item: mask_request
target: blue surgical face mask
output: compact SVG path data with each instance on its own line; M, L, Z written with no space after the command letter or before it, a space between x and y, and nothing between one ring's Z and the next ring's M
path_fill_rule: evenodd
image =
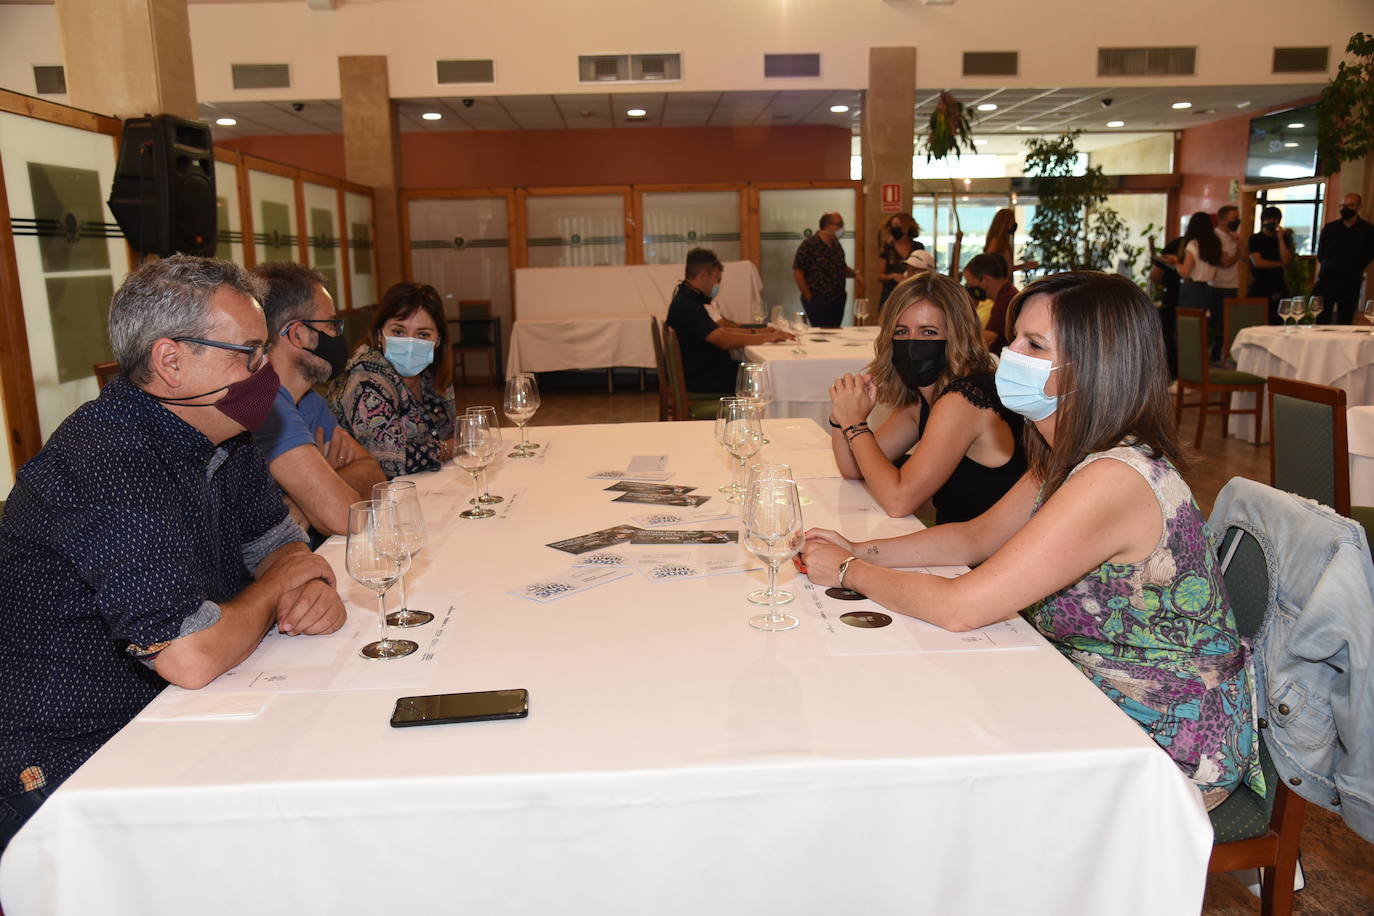
M1005 347L1001 353L995 377L997 391L1002 404L1008 409L1034 422L1046 419L1057 410L1059 397L1045 395L1045 386L1052 371L1061 367L1053 365L1051 361L1025 355Z
M711 288L709 295L713 301L719 294L720 290L720 284L716 282Z
M435 342L415 338L386 336L384 340L384 356L403 377L414 377L433 364L435 353Z

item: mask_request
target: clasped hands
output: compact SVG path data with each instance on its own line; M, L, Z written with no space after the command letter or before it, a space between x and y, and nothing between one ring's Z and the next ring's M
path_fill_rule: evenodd
M840 564L849 557L854 555L854 544L834 530L822 528L813 528L806 531L802 554L808 578L815 584L828 587L840 585L838 569Z
M829 393L832 404L832 418L842 427L848 427L864 422L877 405L877 387L869 374L846 374L836 379L830 388Z
M305 552L292 552L282 557L272 564L262 576L281 589L276 605L277 626L280 632L289 635L321 635L334 632L341 628L348 614L337 591L334 572L328 563L316 554Z

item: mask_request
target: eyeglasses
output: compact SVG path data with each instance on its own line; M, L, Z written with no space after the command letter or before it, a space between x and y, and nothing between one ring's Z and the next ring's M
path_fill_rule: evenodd
M250 372L256 372L266 360L270 348L265 344L247 345L194 337L176 337L171 339L177 342L191 343L220 349L229 350L246 354L247 366Z
M342 334L344 327L344 320L337 318L329 319L296 319L287 323L280 331L280 336L286 336L292 324L300 323L308 326L317 331L328 329L330 336L337 337ZM316 328L315 325L324 325L326 328Z

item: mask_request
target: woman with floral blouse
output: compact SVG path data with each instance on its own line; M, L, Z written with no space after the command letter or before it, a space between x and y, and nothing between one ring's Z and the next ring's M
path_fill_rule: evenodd
M442 301L433 286L401 282L391 287L382 298L367 342L351 358L344 373L332 383L327 399L340 424L377 459L387 477L437 469L451 458L456 408L452 384L452 361Z

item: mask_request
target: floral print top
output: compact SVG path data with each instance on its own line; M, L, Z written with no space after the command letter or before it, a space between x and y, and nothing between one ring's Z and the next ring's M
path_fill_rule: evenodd
M433 389L433 371L427 370L420 374L422 393L417 399L406 386L401 376L378 349L368 346L357 350L344 371L330 386L327 400L340 424L375 457L388 478L441 468L441 443L454 437L456 407L452 386L441 393Z
M1026 617L1118 707L1143 727L1199 789L1209 810L1222 802L1242 781L1263 796L1266 784L1259 765L1249 645L1239 636L1218 563L1206 539L1202 514L1180 474L1166 458L1151 458L1142 447L1124 445L1087 456L1072 473L1106 457L1120 461L1138 471L1153 489L1164 517L1162 540L1141 564L1103 564L1078 581L1028 607Z

